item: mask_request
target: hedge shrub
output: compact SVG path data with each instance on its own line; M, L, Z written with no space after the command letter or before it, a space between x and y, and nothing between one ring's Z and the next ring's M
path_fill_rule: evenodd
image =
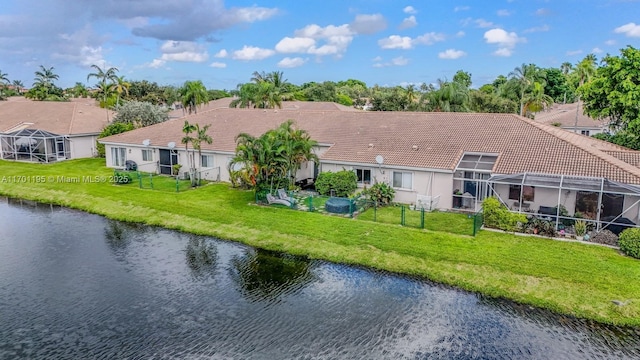
M629 256L640 259L640 228L628 228L623 231L620 235L618 241L620 249L622 252Z
M494 197L489 197L484 200L483 205L483 211L484 225L491 228L495 228L512 232L516 231L520 225L526 223L527 219L526 215L517 213L513 213L496 198Z
M375 201L380 205L388 205L392 202L395 195L395 190L389 185L385 183L381 182L377 182L369 188L363 191L364 195L368 196L371 201Z
M315 184L316 191L322 195L331 195L331 190L335 190L335 196L342 197L349 197L357 188L357 177L354 171L343 170L334 173L329 171L320 173L317 178Z

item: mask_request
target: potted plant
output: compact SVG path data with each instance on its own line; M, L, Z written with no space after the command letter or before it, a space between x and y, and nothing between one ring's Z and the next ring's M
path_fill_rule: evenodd
M583 220L576 220L574 226L574 230L576 235L576 239L582 241L586 232L586 230L587 226L585 221Z

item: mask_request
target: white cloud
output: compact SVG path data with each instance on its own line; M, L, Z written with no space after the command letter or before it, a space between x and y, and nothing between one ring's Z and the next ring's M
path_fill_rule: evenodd
M616 44L616 41L612 39L605 41L605 45L611 46Z
M401 24L400 24L398 28L402 30L403 29L411 28L417 26L417 22L415 17L416 16L412 15L404 19L403 20Z
M383 30L387 27L387 23L383 15L379 14L373 14L369 15L365 14L358 14L355 19L349 26L352 31L358 34L372 34Z
M438 57L441 59L457 59L466 55L465 51L452 49L447 49L446 51L438 53Z
M502 17L509 16L513 13L512 12L506 9L501 9L497 11L497 15Z
M413 46L412 38L408 37L402 37L398 35L392 35L388 37L378 40L378 45L383 49L411 49Z
M305 53L309 52L311 48L315 46L316 42L313 38L305 37L295 37L293 38L289 37L285 37L276 44L275 50L281 53Z
M493 22L487 21L483 19L479 18L481 19L477 19L473 22L475 23L477 27L482 28L486 28L493 27L495 26Z
M431 33L426 33L422 35L415 38L413 42L417 44L430 45L435 43L436 42L442 41L446 40L444 35L440 33L430 32Z
M497 56L506 57L508 57L512 55L512 50L508 48L500 48L493 53L493 54Z
M578 55L583 53L583 51L581 50L570 50L566 52L566 55L569 56L573 56Z
M628 37L640 37L640 25L636 25L636 24L632 22L627 24L626 24L616 28L614 31L616 33L622 33L626 35Z
M454 12L466 11L470 10L470 7L468 6L457 6L454 8Z
M169 40L161 45L160 50L163 54L161 55L160 60L167 61L194 62L205 62L208 58L208 54L206 50L202 45L189 41L173 41Z
M403 66L407 65L409 61L408 59L401 56L392 59L391 62L394 66Z
M295 37L300 38L310 38L316 40L316 42L325 42L318 47L317 43L309 48L306 52L310 54L320 55L333 55L340 56L347 48L350 44L355 34L347 24L344 24L340 26L329 25L325 27L321 27L315 24L311 24L294 32Z
M210 64L210 67L217 68L226 68L227 65L224 63L218 62L214 62Z
M406 6L403 10L403 12L409 14L413 14L417 13L416 9L414 7L410 6Z
M292 68L301 66L307 62L307 59L304 59L300 57L290 58L291 57L286 57L276 64L278 65L276 66L283 68Z
M380 56L376 56L376 57L372 59L372 61L377 62L378 62L382 61L382 57Z
M550 13L549 9L544 8L540 8L536 10L535 14L539 16L544 16L549 14Z
M459 31L456 33L456 37L464 37L466 35L464 31Z
M277 14L278 11L279 10L254 6L253 7L239 8L233 8L229 11L235 16L233 16L236 21L246 22L251 23L253 22L265 20Z
M223 49L219 51L213 56L216 58L224 58L228 57L228 51L227 53L226 49Z
M276 51L269 49L265 49L257 47L249 46L245 45L241 50L237 50L233 52L232 58L236 60L248 61L255 60L261 60L269 57L274 55Z
M592 53L597 54L602 53L603 51L603 50L597 47L596 47L592 49Z
M166 61L158 59L154 59L151 63L146 64L147 67L154 68L159 68L165 65L166 63Z
M497 44L501 47L512 49L517 43L522 42L526 42L526 39L518 36L515 32L508 32L500 28L496 28L487 31L484 35L485 41L490 44Z

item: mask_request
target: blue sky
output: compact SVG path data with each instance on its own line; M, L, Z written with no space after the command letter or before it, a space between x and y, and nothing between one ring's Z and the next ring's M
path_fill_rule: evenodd
M241 1L197 0L3 0L0 9L0 69L11 80L20 80L30 87L38 66L52 67L60 75L59 86L68 87L78 81L91 85L85 81L92 64L117 67L126 79L155 81L160 84L179 85L186 80L201 79L208 88L233 89L237 84L249 81L253 71L283 71L286 79L295 84L314 81L357 79L382 86L434 83L439 79L451 79L456 71L461 69L471 73L474 87L490 82L501 74L506 75L522 63L534 63L542 67L558 67L565 61L576 63L589 53L595 53L600 58L608 53L615 55L626 45L640 47L640 0L579 0L413 1L379 0L342 1L332 0L281 1L265 0Z

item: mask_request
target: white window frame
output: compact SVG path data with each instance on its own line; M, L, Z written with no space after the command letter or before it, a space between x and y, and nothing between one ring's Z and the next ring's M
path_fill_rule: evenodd
M357 176L358 171L362 171L362 180L357 180L357 184L363 186L372 184L372 178L373 172L370 168L354 167L353 170L356 174L356 178ZM364 180L365 176L365 171L369 171L369 180L367 181Z
M111 158L112 166L117 167L124 167L127 159L126 158L126 152L127 154L126 148L122 147L112 147L111 150Z
M201 157L200 162L201 160L202 167L208 168L212 168L214 163L214 156L210 154L202 154ZM206 162L205 160L206 158Z
M412 190L413 188L413 180L414 174L413 172L405 171L392 171L392 177L391 179L392 187L396 189ZM395 186L395 180L396 174L401 174L401 186ZM408 185L404 182L406 181L406 177L408 177L410 182L410 186L409 187L405 186Z
M153 160L153 150L151 149L142 149L142 161L148 162L152 162Z
M586 136L590 136L590 130L581 130L581 134Z

